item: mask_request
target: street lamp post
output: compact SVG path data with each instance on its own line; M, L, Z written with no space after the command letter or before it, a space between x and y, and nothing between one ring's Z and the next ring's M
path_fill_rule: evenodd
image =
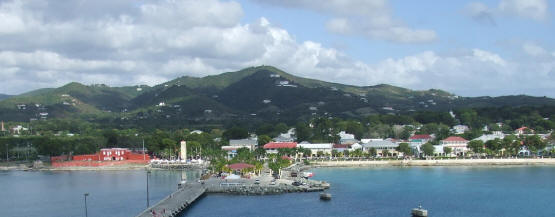
M147 186L146 184L147 189L146 187L147 199L146 197L147 201L147 208L150 207L149 202L149 176L151 172L152 171L147 170L146 182Z
M87 202L87 196L89 196L89 193L85 193L84 195L85 209L85 217L88 217Z

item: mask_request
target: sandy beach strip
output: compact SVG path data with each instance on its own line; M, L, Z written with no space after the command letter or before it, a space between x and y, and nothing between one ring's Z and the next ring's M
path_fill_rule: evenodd
M325 161L311 161L311 166L320 167L354 167L377 166L499 166L508 165L506 166L515 165L555 165L555 158L512 158L508 159L448 159L426 160L369 160Z

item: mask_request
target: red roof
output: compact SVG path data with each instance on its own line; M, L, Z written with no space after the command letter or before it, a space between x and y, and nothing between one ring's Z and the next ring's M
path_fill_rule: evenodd
M254 168L255 166L250 164L244 163L237 163L233 164L227 165L227 167L233 170L241 170L247 168Z
M280 158L287 160L292 160L292 158L287 156L283 156Z
M341 148L346 149L351 148L351 145L347 144L334 144L333 147L334 149L338 149Z
M289 148L295 148L297 147L297 143L295 142L271 142L264 145L264 149L272 149Z
M449 142L453 142L457 141L464 142L468 142L467 140L461 137L455 136L451 136L441 141Z
M524 131L530 128L526 127L522 127L515 130L516 131ZM529 129L532 131L534 130Z
M413 140L419 140L432 139L432 137L430 135L426 134L416 134L412 136L408 139Z

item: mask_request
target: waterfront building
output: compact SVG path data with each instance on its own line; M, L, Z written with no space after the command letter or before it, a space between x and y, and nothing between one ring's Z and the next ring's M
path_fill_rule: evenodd
M409 142L413 143L417 143L424 144L428 142L434 138L428 134L416 134L410 137L409 138Z
M349 150L351 149L351 145L347 144L334 144L332 150L334 150L338 152L342 152L341 153L345 151L345 150Z
M351 147L350 151L353 151L358 149L362 149L362 145L358 143L355 143L351 145Z
M372 148L376 149L377 155L381 157L394 156L394 157L398 156L402 156L403 154L397 151L396 149L398 146L398 144L392 141L388 140L383 140L381 141L371 141L362 145L363 149L363 151L367 152ZM385 151L389 152L388 153L387 156L385 156Z
M416 134L410 137L408 142L410 147L412 151L415 156L422 157L423 151L422 153L421 146L424 144L432 140L433 138L431 135L427 134Z
M291 148L295 148L297 147L297 143L295 142L271 142L266 144L262 147L266 150L266 152L270 154L273 153L278 153L279 148L280 149Z
M318 152L322 152L324 154L331 154L333 148L333 144L331 143L314 143L316 144L308 143L300 143L296 146L300 148L301 147L305 149L309 149L311 152L311 156L305 156L308 157L312 157L316 156Z
M440 141L440 145L438 145L441 150L441 153L443 153L443 147L448 147L452 149L452 153L453 155L462 156L468 151L467 144L469 141L461 137L456 136L452 136Z
M136 160L150 160L150 157L148 155L144 154L135 153L130 150L126 148L105 148L94 154L77 155L73 156L71 160L76 161L115 161ZM59 158L53 157L53 161L55 161Z

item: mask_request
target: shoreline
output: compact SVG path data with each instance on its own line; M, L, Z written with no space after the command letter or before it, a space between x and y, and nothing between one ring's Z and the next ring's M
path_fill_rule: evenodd
M555 166L555 158L512 158L508 159L448 159L426 160L374 160L330 161L310 161L310 165L305 165L305 169L314 168L337 167L393 167L416 166L432 167L437 166L474 166L478 167L499 166ZM171 169L153 167L149 165L126 164L128 165L120 165L96 167L53 167L33 168L17 166L0 166L0 171L122 171L143 170L147 169L156 170L173 170Z
M310 167L368 167L407 166L431 166L429 167L438 166L516 166L520 165L525 166L555 166L555 158L549 158L527 159L523 158L519 159L449 159L427 160L385 160L381 161L371 160L345 161L310 161Z

